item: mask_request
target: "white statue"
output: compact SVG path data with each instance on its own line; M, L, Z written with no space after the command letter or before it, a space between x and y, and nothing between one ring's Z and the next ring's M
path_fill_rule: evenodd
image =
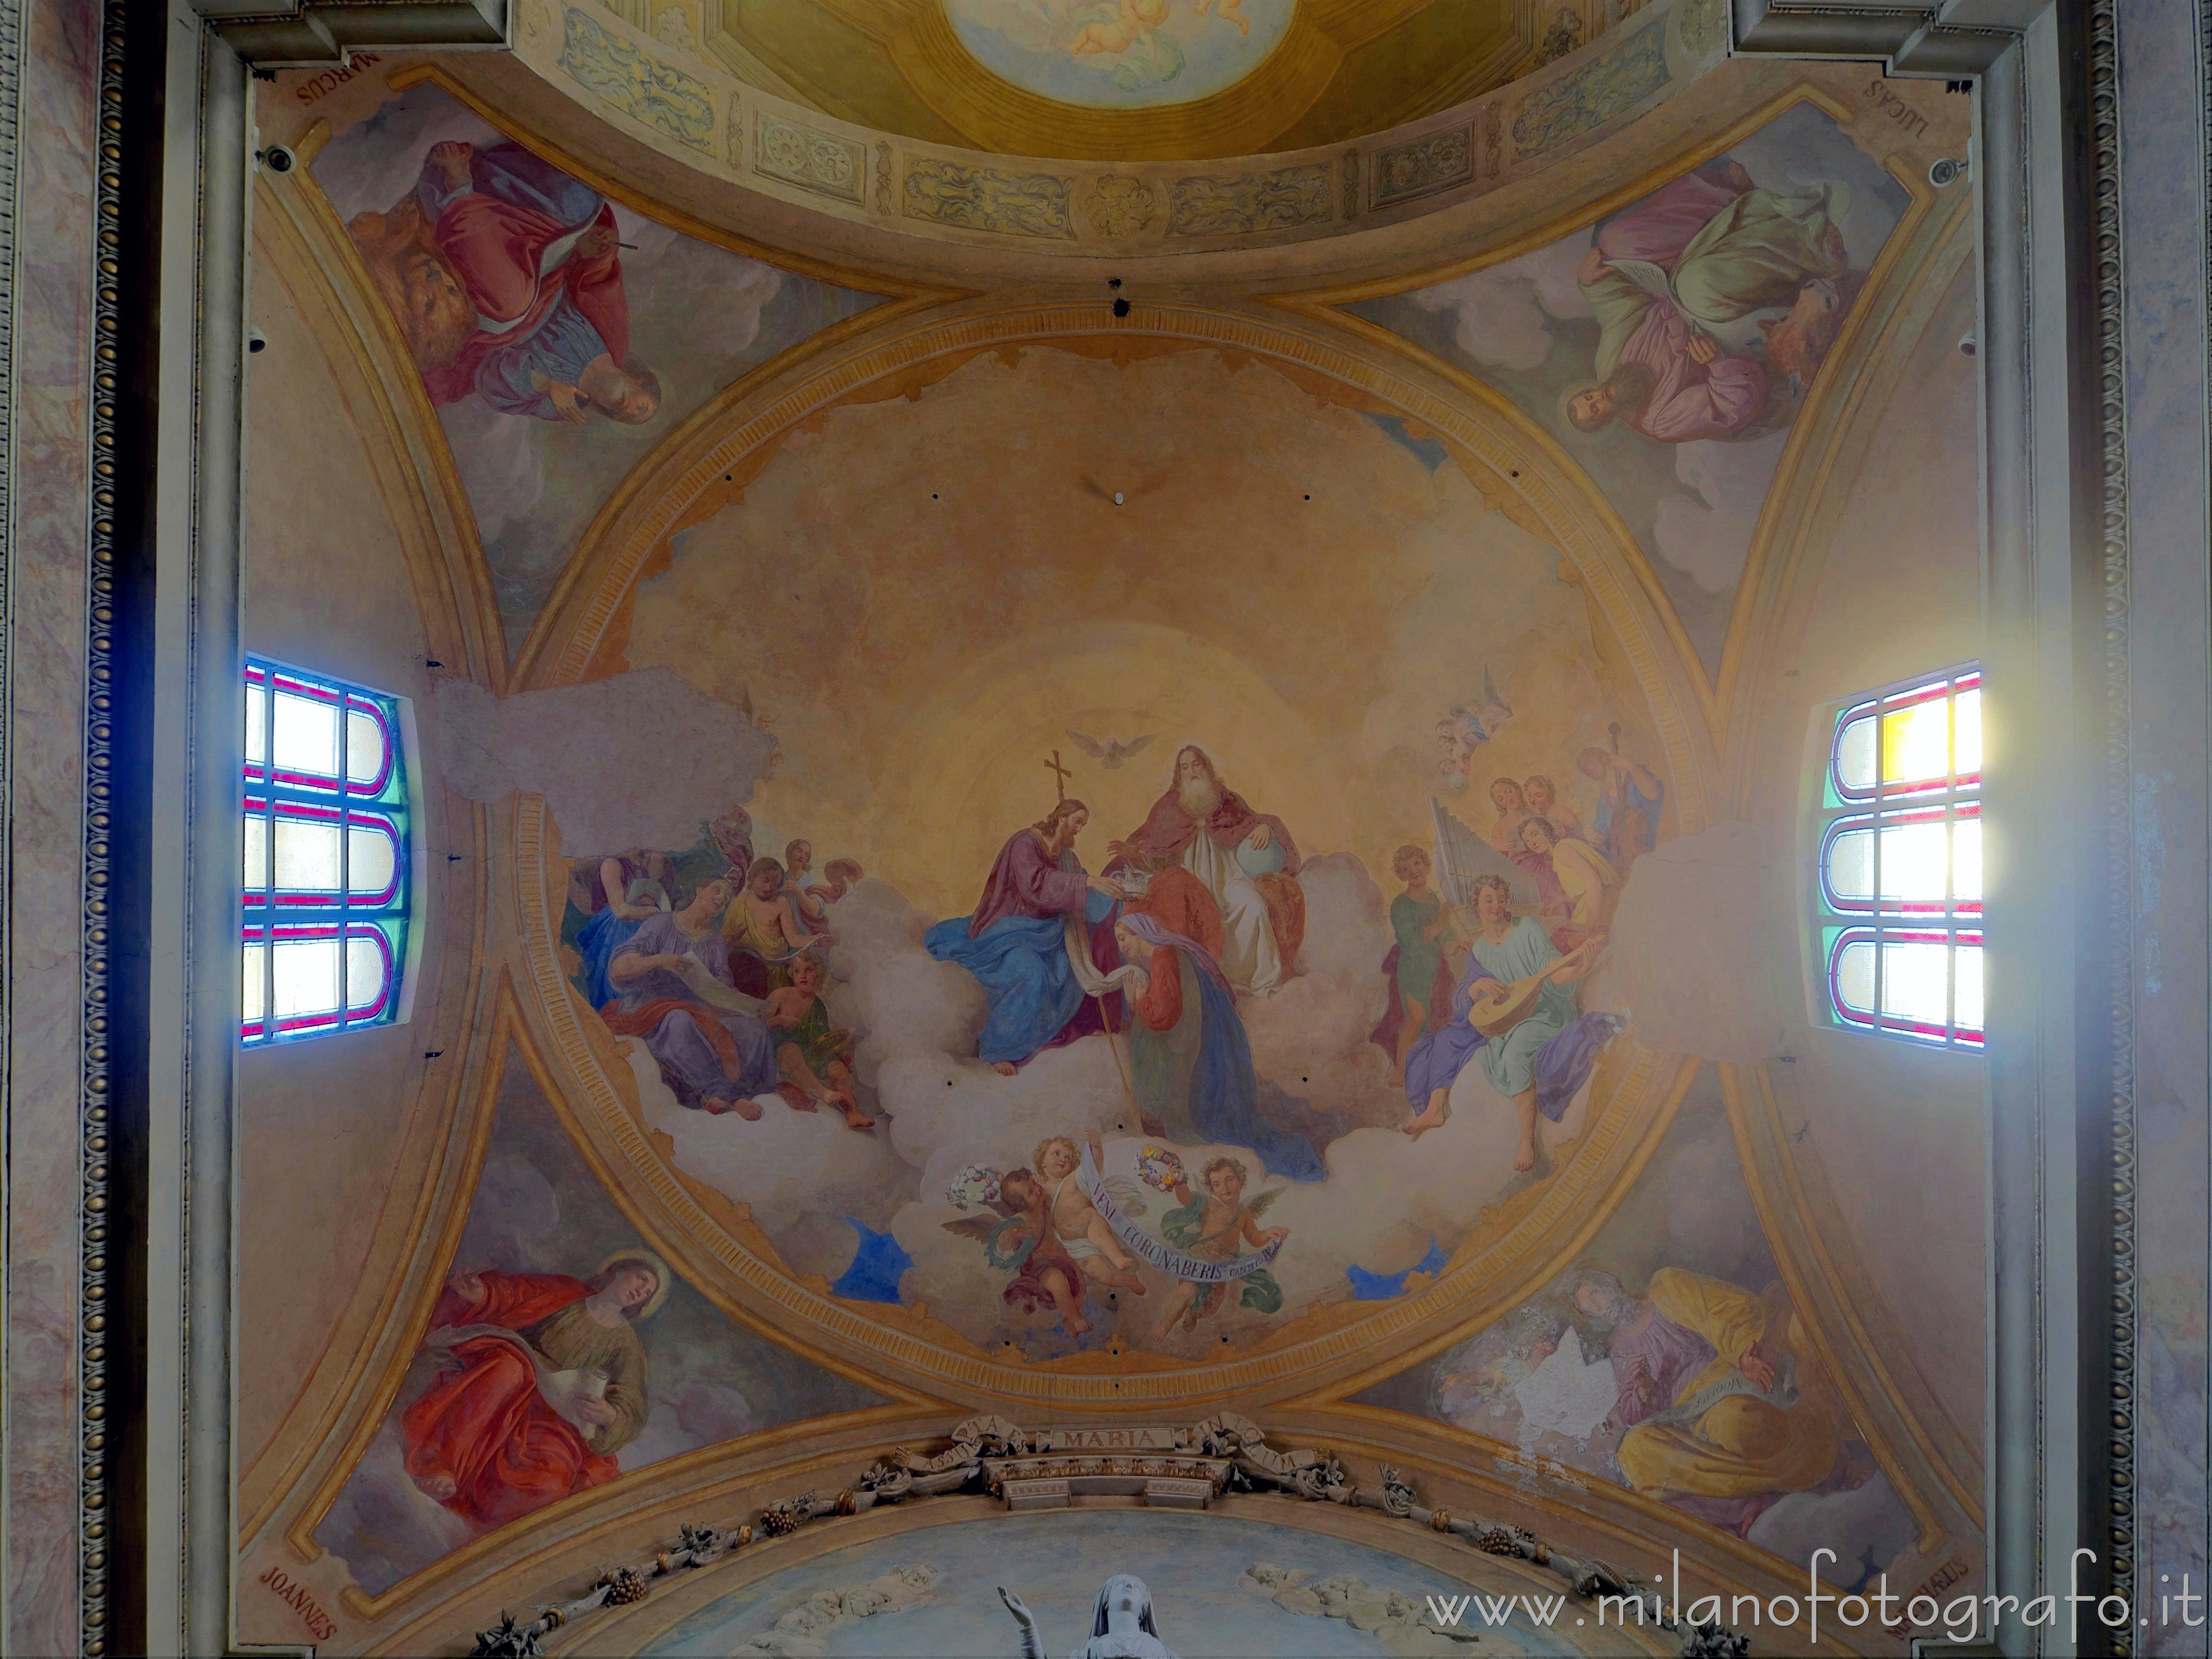
M1159 1638L1149 1591L1143 1581L1131 1575L1118 1575L1106 1582L1098 1594L1088 1640L1073 1650L1067 1659L1177 1659ZM1048 1659L1033 1615L1019 1598L1000 1587L998 1593L1021 1629L1023 1659Z

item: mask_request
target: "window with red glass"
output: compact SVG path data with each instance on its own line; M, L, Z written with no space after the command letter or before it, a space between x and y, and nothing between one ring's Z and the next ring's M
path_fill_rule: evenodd
M410 917L409 800L398 701L385 694L257 659L248 659L244 678L243 860L240 932L244 991L240 1039L255 1045L391 1023L398 1012Z
M1979 1051L1984 1042L1980 673L1970 665L1875 690L1844 705L1833 716L1819 823L1818 963L1824 1014L1832 1025L1931 1046Z

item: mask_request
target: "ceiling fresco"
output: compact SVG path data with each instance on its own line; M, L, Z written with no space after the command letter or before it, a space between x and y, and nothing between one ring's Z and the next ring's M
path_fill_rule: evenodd
M1638 1188L1612 1213L1571 1267L1496 1323L1413 1370L1364 1391L1357 1400L1449 1424L1494 1443L1503 1466L1560 1466L1613 1481L1792 1561L1823 1546L1838 1550L1844 1583L1869 1576L1908 1553L1918 1527L1857 1427L1788 1292L1757 1218L1719 1092L1705 1077L1661 1141ZM1729 1381L1738 1376L1760 1382L1759 1402Z
M1848 1542L1832 1581L1979 1572L1973 1441L1934 1401L1980 1397L1978 1376L1929 1390L1855 1261L1853 1234L1765 1073L1786 1062L1773 955L1745 945L1791 854L1736 817L1752 789L1721 665L1750 626L1800 600L1777 524L1817 517L1874 424L1911 436L1957 409L1881 403L1921 339L1941 227L1924 158L1956 139L1931 88L1902 125L1838 70L1711 70L1702 0L1657 15L1587 15L1514 118L1453 116L1488 195L1409 192L1386 223L1360 155L1319 165L1347 264L1319 287L1253 258L1235 283L1121 284L982 222L975 183L957 236L861 258L843 214L898 222L889 140L799 132L783 182L822 196L815 238L727 212L722 136L688 174L543 65L368 64L303 121L290 78L264 92L309 166L259 185L277 281L356 313L346 380L390 393L356 419L417 535L410 590L493 642L477 664L439 653L413 714L453 864L483 870L466 957L471 1087L404 1132L441 1211L382 1224L370 1338L271 1440L246 1554L307 1571L368 1646L459 1624L447 1598L775 1468L849 1484L879 1420L1056 1419L1269 1410L1620 1547L1680 1544L1756 1576ZM1391 1603L1452 1588L1433 1565L1237 1516L1073 1515L918 1527L762 1575L620 1638L665 1652L984 1651L1005 1642L1001 1563L1051 1632L1073 1634L1109 1553L1140 1565L1177 1651L1445 1652ZM836 114L949 142L906 49L1018 113L1161 119L1263 89L1353 9L1326 0L821 0L818 5L604 6L626 86L690 120L631 36L797 101L799 54L864 36ZM1389 3L1267 132L1294 131L1340 78L1477 11ZM1524 1652L1582 1652L1583 1639L1522 1618L1481 1638ZM709 132L751 143L765 106L701 94ZM1379 120L1419 104L1409 59Z
M605 0L605 8L683 60L716 68L765 91L846 121L974 149L1072 157L1188 159L1294 149L1380 131L1466 100L1572 51L1638 8L1616 0Z
M561 1500L683 1453L805 1419L883 1404L882 1395L814 1364L738 1325L678 1275L609 1199L519 1052L511 1048L452 1266L415 1358L393 1382L385 1419L312 1535L370 1596L380 1596L453 1551Z
M1278 371L1193 349L1118 365L1072 350L976 356L917 394L832 411L786 444L734 503L679 535L632 598L623 672L669 671L767 721L775 745L757 777L726 771L728 810L692 849L572 840L559 786L546 797L572 876L559 933L569 984L613 1035L637 1034L611 966L628 928L602 915L617 887L653 879L678 897L720 852L742 891L719 927L735 970L768 988L798 948L822 958L817 1094L849 1073L865 1134L829 1112L717 1115L739 1091L711 1071L681 1070L650 1035L625 1056L645 1124L672 1138L677 1167L745 1206L791 1272L838 1277L856 1251L848 1214L904 1275L896 1296L982 1352L1064 1361L1139 1348L1188 1359L1253 1345L1298 1320L1436 1271L1485 1209L1542 1176L1516 1164L1511 1125L1472 1111L1412 1137L1399 1031L1373 1033L1418 983L1419 1025L1452 994L1441 947L1391 910L1435 913L1437 878L1415 877L1401 848L1429 846L1444 810L1464 816L1462 881L1498 872L1554 913L1541 952L1572 948L1670 826L1663 762L1548 548L1486 502L1455 459L1391 416L1316 408L1312 391ZM1009 912L997 890L1064 799L1091 821L1048 836L1091 871L1149 872L1162 944L1119 936L1103 877L1079 971L1144 973L1085 989L1071 979L1056 918L1042 949L1002 959L966 942ZM1290 1231L1265 1284L1175 1323L1175 1287L1145 1284L1071 1185L1084 1137L1094 1132L1133 1228L1171 1243L1178 1230ZM1596 986L1549 1015L1562 1044L1542 1134L1548 1171L1584 1123L1580 1090L1616 1026ZM1571 874L1523 843L1524 803L1437 804L1474 767L1479 780L1549 778L1546 809L1583 833ZM1060 1189L1056 1236L1091 1264L1076 1284L1016 1264L1029 1201L1005 1184ZM1255 1207L1206 1208L1202 1170L1218 1158ZM629 769L634 827L661 787L649 769ZM1415 1107L1458 1073L1458 1056L1433 1062ZM1218 794L1201 842L1182 797ZM1183 869L1196 845L1222 848L1221 868ZM1382 975L1394 944L1424 963Z
M1646 553L1707 674L1717 679L1739 585L1781 457L1825 358L1851 323L1856 301L1913 198L1908 189L1850 138L1834 116L1811 102L1796 105L1653 193L1536 250L1454 279L1347 307L1493 386L1577 457Z
M664 436L748 370L880 301L881 296L797 275L679 233L618 203L514 143L431 82L411 85L319 149L312 168L396 321L436 413L474 514L510 647L518 647L583 529L625 477Z
M1127 5L1067 4L1039 6L1018 0L947 0L945 9L961 43L982 67L1013 85L1059 101L1097 109L1135 109L1190 102L1230 88L1255 72L1282 42L1294 18L1295 0L1224 0L1217 10L1213 0L1132 0Z

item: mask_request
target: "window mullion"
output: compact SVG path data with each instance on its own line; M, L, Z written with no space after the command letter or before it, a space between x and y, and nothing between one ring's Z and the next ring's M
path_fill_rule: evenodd
M338 848L337 1029L344 1030L349 1006L348 980L350 829L349 816L348 743L349 736L349 696L341 687L337 701L337 790Z
M276 957L278 909L275 877L276 818L276 765L275 744L276 680L273 673L264 674L264 1010L262 1041L273 1042L278 1030L276 1002Z

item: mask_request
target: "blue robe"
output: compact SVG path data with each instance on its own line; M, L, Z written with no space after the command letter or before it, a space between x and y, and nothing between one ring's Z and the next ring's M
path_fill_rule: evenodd
M1085 997L1066 954L1062 915L1044 916L1003 915L971 937L968 916L938 922L925 934L924 945L933 957L963 967L982 985L991 1010L979 1040L978 1055L985 1063L1022 1062L1048 1045L1080 1013ZM1115 908L1114 900L1093 891L1086 896L1084 915L1088 924L1104 923Z
M1618 1015L1597 1012L1574 1017L1571 994L1565 987L1548 986L1532 1015L1499 1041L1498 1060L1485 1069L1502 1094L1518 1091L1505 1085L1534 1084L1540 1112L1556 1122L1589 1077L1598 1053L1626 1022ZM1451 1020L1421 1037L1407 1057L1405 1085L1407 1101L1419 1109L1433 1091L1451 1088L1461 1071L1492 1042L1470 1024L1473 988L1480 980L1506 983L1538 970L1559 957L1531 920L1523 917L1506 941L1490 948L1498 965L1486 965L1480 953L1490 942L1479 941L1453 994ZM1506 1049L1525 1048L1539 1042L1532 1054L1514 1054L1511 1065L1504 1064ZM1509 957L1502 946L1518 943L1525 947Z

